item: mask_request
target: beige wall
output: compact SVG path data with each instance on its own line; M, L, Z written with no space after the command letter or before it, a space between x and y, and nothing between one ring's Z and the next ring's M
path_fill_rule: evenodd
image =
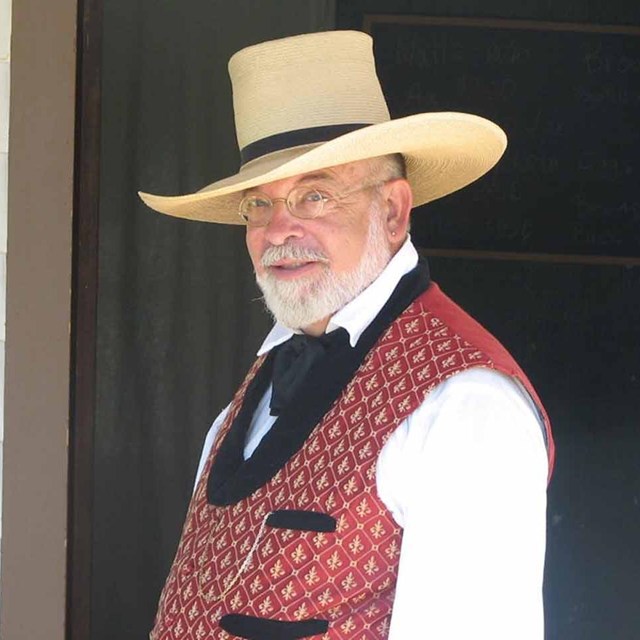
M56 640L64 638L67 450L69 407L69 340L72 198L74 122L76 0L21 0L13 3L12 29L8 187L8 246L3 519L1 582L0 637L4 640Z
M10 48L11 0L0 0L0 541L2 530L1 503L2 489L2 457L4 433L4 418L3 413L4 399L5 312L6 294L6 260L7 240L6 229L7 225L8 131L9 109Z

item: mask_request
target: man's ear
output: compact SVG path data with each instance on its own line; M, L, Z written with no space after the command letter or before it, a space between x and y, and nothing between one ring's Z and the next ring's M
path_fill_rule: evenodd
M405 240L409 229L410 215L413 204L412 190L407 180L401 178L388 181L383 187L383 193L385 210L385 228L388 239L394 251L400 248Z

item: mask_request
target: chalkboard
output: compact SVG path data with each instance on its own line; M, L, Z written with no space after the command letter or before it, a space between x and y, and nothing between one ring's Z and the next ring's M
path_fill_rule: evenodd
M378 71L393 118L425 111L463 111L485 116L502 126L510 139L504 158L487 176L463 190L418 209L413 217L413 236L419 246L434 249L610 257L637 262L640 252L640 28L408 16L365 16L365 28L373 35Z

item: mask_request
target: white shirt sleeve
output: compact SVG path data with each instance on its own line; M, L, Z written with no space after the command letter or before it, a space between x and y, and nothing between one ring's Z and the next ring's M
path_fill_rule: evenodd
M389 640L543 640L542 592L545 543L547 458L542 426L529 398L516 382L491 370L477 368L457 375L437 387L418 410L396 429L380 454L377 471L378 493L404 530L397 587Z
M215 419L206 436L200 458L197 470L194 485L194 491L204 469L205 464L215 440L215 438L230 408L230 404L225 407Z

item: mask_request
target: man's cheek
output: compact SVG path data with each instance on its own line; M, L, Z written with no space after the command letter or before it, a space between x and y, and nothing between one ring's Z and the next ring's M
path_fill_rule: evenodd
M263 252L259 250L258 243L256 239L250 236L249 232L247 232L246 240L246 244L249 255L255 272L260 273L264 271L261 265L261 258Z

